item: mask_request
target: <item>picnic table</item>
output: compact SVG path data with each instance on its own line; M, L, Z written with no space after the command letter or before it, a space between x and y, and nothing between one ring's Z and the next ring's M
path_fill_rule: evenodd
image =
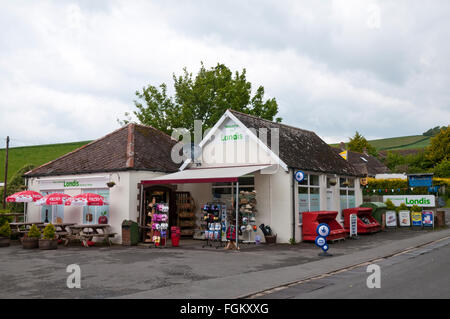
M16 222L14 223L10 223L11 231L14 234L23 234L28 233L30 227L34 224L39 228L45 223L41 222Z
M65 244L67 246L70 240L76 239L81 240L85 247L89 247L86 241L91 241L95 238L101 238L105 241L111 246L111 242L110 238L115 237L116 233L111 232L111 228L110 225L104 224L81 224L79 225L74 225L68 226L69 234L64 238L66 239Z

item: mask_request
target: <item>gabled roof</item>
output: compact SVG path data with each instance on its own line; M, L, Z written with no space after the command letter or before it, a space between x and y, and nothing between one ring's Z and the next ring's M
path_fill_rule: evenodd
M40 166L26 173L26 177L65 175L132 170L140 170L164 172L174 172L178 170L178 165L173 162L171 158L171 149L177 143L170 136L152 127L131 123L105 136L79 148L56 159Z
M267 128L267 141L266 145L270 148L270 128L279 128L279 158L291 168L315 172L327 173L351 176L360 176L353 166L352 166L340 156L325 142L313 132L294 127L279 123L274 122L233 110L228 110L243 124L248 128L255 128L257 131L261 128Z
M381 174L388 173L389 169L380 161L375 157L367 154L350 151L347 151L347 160L351 165L355 167L359 174L365 175L373 177L377 174ZM338 155L343 150L337 148L333 148Z

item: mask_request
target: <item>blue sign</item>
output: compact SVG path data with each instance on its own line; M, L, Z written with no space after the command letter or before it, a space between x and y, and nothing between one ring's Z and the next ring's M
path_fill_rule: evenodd
M412 187L431 187L432 185L432 179L433 175L409 175L409 186Z
M326 245L323 246L322 249L324 252L328 251L329 247L327 243Z
M423 211L422 214L422 222L424 227L433 227L433 212L431 211Z
M294 176L297 182L299 182L299 183L303 181L305 177L305 174L301 171L297 171Z
M315 242L316 246L321 247L319 248L323 248L326 244L326 238L319 236L317 238L316 236Z
M317 225L316 231L317 235L323 237L327 237L330 233L330 229L328 225L324 223Z

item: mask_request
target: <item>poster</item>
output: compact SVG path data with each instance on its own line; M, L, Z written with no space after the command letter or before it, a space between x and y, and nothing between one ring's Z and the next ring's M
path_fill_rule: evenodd
M397 216L395 211L386 211L386 226L389 227L397 227Z
M422 214L422 218L423 226L426 227L433 227L433 211L423 211Z
M402 227L410 227L411 225L410 215L410 211L399 211L399 225Z
M423 226L422 225L422 213L420 212L412 212L411 215L412 222L412 226L419 227Z

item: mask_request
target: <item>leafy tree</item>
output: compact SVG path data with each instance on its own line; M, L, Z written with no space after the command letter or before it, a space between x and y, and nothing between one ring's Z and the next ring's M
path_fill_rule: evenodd
M434 168L434 173L436 177L450 178L450 160L443 160L441 163L437 164Z
M369 143L365 138L365 137L361 135L357 130L355 134L352 138L349 139L348 146L348 150L356 152L363 153L364 149L365 148L370 155L376 156L378 155L376 149L376 148L369 144Z
M31 164L27 164L20 169L13 175L11 179L8 183L7 190L7 196L26 189L25 182L23 175L35 167L35 165ZM24 211L24 203L8 203L7 206L10 210L18 213ZM1 196L0 202L3 202L3 196ZM1 195L3 195L3 188L1 191Z
M435 126L437 127L432 128L427 131L423 133L423 136L434 136L438 134L440 132L441 128L442 127L438 126ZM442 128L445 128L444 125Z
M431 138L431 144L428 148L426 153L426 157L432 162L433 166L439 163L444 160L450 160L450 125L441 129L440 131L435 137Z
M176 128L186 128L192 133L194 128L194 120L201 120L203 124L203 130L210 128L216 123L227 109L232 109L266 119L281 122L281 117L274 118L278 112L278 105L275 98L268 99L264 98L265 91L263 86L258 87L252 97L252 85L246 78L246 70L233 72L223 64L219 64L207 70L202 63L200 69L195 77L184 68L181 76L173 75L175 96L169 96L166 83L157 86L150 85L135 93L138 99L134 101L137 110L133 112L140 123L151 126L169 134ZM117 121L122 125L131 122L130 114L125 113L127 119Z
M406 163L405 157L402 156L397 152L388 151L387 154L386 158L384 159L384 163L391 171L395 171L398 166Z

